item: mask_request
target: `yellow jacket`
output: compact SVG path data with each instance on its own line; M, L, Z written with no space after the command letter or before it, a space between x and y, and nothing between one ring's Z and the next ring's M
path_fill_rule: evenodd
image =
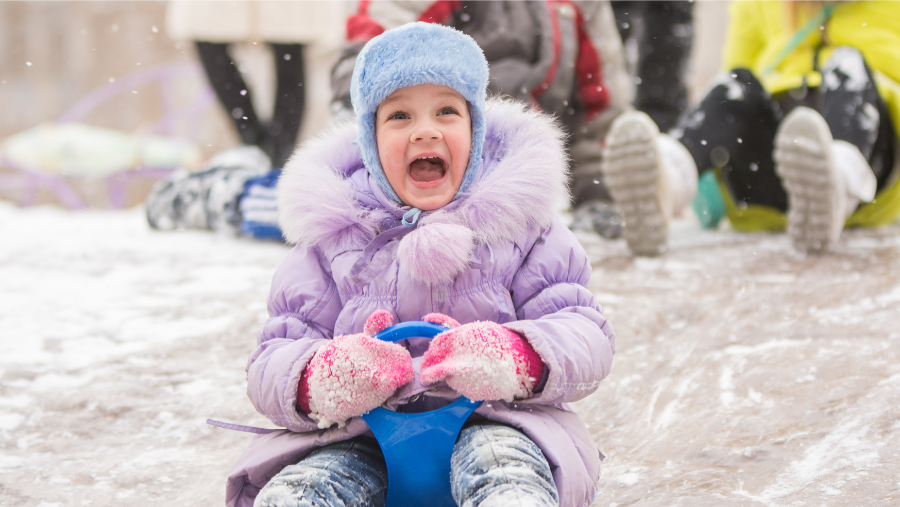
M811 88L821 84L821 75L812 68L815 49L824 40L824 45L819 55L820 65L826 61L834 47L850 46L860 50L874 74L877 88L886 102L896 131L900 133L900 42L900 1L869 1L837 2L829 19L818 30L814 30L778 63L778 58L794 36L816 13L816 3L809 3L810 9L798 8L796 22L792 22L794 2L737 0L730 4L730 19L723 59L724 70L746 67L759 78L767 91L774 93L802 86L804 78ZM900 212L900 186L897 182L898 169L895 164L893 179L876 197L874 202L861 207L847 220L847 225L881 225L893 221ZM734 206L726 192L725 197L730 219L736 228L745 230L776 229L783 227L784 216L777 217L772 214L774 210L765 210L761 219L756 210L740 210ZM776 63L774 70L765 75L764 69Z

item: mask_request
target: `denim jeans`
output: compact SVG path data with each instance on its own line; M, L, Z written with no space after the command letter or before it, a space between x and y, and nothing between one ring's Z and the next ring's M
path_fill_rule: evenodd
M548 464L537 445L516 429L499 423L479 422L467 425L461 432L451 458L451 486L453 497L460 507L496 507L514 505L537 507L559 506L558 493ZM329 445L316 450L296 464L285 467L259 492L254 507L384 507L387 488L387 467L376 440L366 437L358 437L350 440Z

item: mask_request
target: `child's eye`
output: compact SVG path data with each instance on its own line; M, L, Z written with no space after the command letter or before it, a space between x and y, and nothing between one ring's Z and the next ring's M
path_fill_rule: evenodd
M449 106L443 108L439 111L438 115L459 115L458 111L454 108Z
M387 118L390 120L403 120L410 119L409 115L406 113L401 111L397 111L392 114Z

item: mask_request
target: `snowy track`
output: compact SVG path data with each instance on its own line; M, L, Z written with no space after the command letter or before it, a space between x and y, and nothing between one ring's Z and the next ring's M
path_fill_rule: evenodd
M675 225L668 254L658 259L634 259L626 254L624 246L590 237L581 238L595 263L592 286L618 334L618 348L611 375L599 391L576 406L607 456L596 506L861 506L900 506L900 229L896 226L875 231L846 231L832 255L806 257L793 251L787 235L757 235L701 231L696 224L685 221Z
M619 335L612 375L593 396L575 405L607 456L596 506L900 505L900 225L875 231L846 231L833 254L808 258L794 252L786 235L754 235L701 231L693 221L676 222L668 254L658 259L636 259L628 255L623 241L608 242L591 235L580 236L595 266L592 287ZM68 213L53 209L18 209L0 202L0 506L96 505L223 505L225 475L251 435L206 426L206 417L269 427L245 397L244 365L265 315L265 300L271 275L288 248L199 232L159 233L147 229L140 211Z

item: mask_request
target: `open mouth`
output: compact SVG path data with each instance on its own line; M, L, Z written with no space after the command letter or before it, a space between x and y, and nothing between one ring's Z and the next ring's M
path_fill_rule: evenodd
M434 182L439 180L445 176L447 172L447 165L445 161L439 157L432 156L430 157L421 157L414 160L409 166L408 172L411 179L417 182L424 183Z

